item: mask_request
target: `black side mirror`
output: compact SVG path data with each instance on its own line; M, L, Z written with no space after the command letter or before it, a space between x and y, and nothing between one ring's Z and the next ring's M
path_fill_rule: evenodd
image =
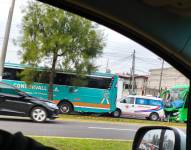
M133 150L185 150L186 148L186 136L184 132L176 128L167 127L161 126L149 126L147 127L141 127L137 132L134 139L133 144Z
M18 92L18 94L21 98L25 98L27 95L21 92Z

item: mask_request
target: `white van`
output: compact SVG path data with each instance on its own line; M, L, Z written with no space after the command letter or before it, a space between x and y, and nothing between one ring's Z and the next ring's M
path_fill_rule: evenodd
M152 120L155 120L164 119L165 116L163 108L163 100L160 98L153 97L149 96L143 96L131 95L133 96L129 96L121 98L117 103L117 108L115 112L113 112L113 116L116 117L124 116L132 118L144 118Z

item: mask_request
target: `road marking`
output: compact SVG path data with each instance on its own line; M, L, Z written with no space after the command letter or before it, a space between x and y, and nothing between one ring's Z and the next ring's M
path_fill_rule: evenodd
M44 136L30 135L26 135L29 137L30 137L34 138L32 137L36 138L35 137L39 138L37 137L42 138L48 138L63 139L75 139L90 140L98 140L113 141L122 141L133 142L133 140L118 139L111 139L97 138L89 138L83 137L85 138L81 137L83 138L79 137L69 137L55 136Z
M106 130L110 130L123 131L130 131L135 132L138 131L133 129L129 129L117 128L110 128L96 127L87 127L90 129L95 129Z

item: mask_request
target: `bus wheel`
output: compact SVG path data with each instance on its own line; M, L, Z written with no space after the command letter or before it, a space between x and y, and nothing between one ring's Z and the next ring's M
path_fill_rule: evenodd
M47 113L45 109L41 107L34 107L31 111L31 112L30 116L33 121L38 122L42 122L46 121L47 117Z
M121 110L117 108L112 114L112 116L116 118L120 117L121 113Z
M63 102L58 105L61 115L62 114L70 114L73 110L72 105L70 103L66 102Z
M149 117L149 119L153 121L157 121L159 119L159 115L156 113L151 113Z

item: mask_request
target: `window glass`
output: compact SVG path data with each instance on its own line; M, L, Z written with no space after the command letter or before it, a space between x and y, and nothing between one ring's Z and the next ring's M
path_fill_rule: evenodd
M149 105L149 100L141 98L136 98L136 104L145 105Z
M122 103L126 103L126 99L123 99L119 102Z
M136 104L145 105L159 106L162 106L162 102L158 100L145 99L141 98L136 98Z
M93 88L106 89L108 89L109 88L112 81L112 78L108 78L96 77L92 76L80 77L76 75L71 74L67 74L57 73L54 81L55 84L64 85L73 86L77 86Z
M161 129L154 129L152 130L151 130L145 133L145 134L142 140L141 141L141 142L138 147L140 147L137 149L144 150L159 150L160 141L161 137Z
M18 74L22 71L20 69L8 68L4 68L3 79L16 80L20 80L20 77L19 79Z
M164 139L162 147L162 150L174 150L175 140L175 135L173 131L171 130L166 130L165 134L164 135Z
M18 93L15 88L14 88L11 86L4 84L0 84L0 93L3 94L17 95L18 95Z
M133 97L129 97L126 99L126 103L130 104L134 104L134 98Z
M132 88L131 84L124 84L124 89L132 89Z
M149 103L149 105L157 106L161 106L162 104L162 102L158 100L150 100Z
M58 73L55 76L54 80L54 84L64 85L73 86L77 86L86 87L103 89L107 89L111 86L112 78L97 77L93 76L80 77L76 75L72 74L68 74ZM22 70L21 69L9 68L5 68L4 70L3 79L16 80L20 81L20 79L18 75ZM35 75L38 75L34 78L34 82L47 83L49 82L49 73L42 71L44 72L40 71Z

